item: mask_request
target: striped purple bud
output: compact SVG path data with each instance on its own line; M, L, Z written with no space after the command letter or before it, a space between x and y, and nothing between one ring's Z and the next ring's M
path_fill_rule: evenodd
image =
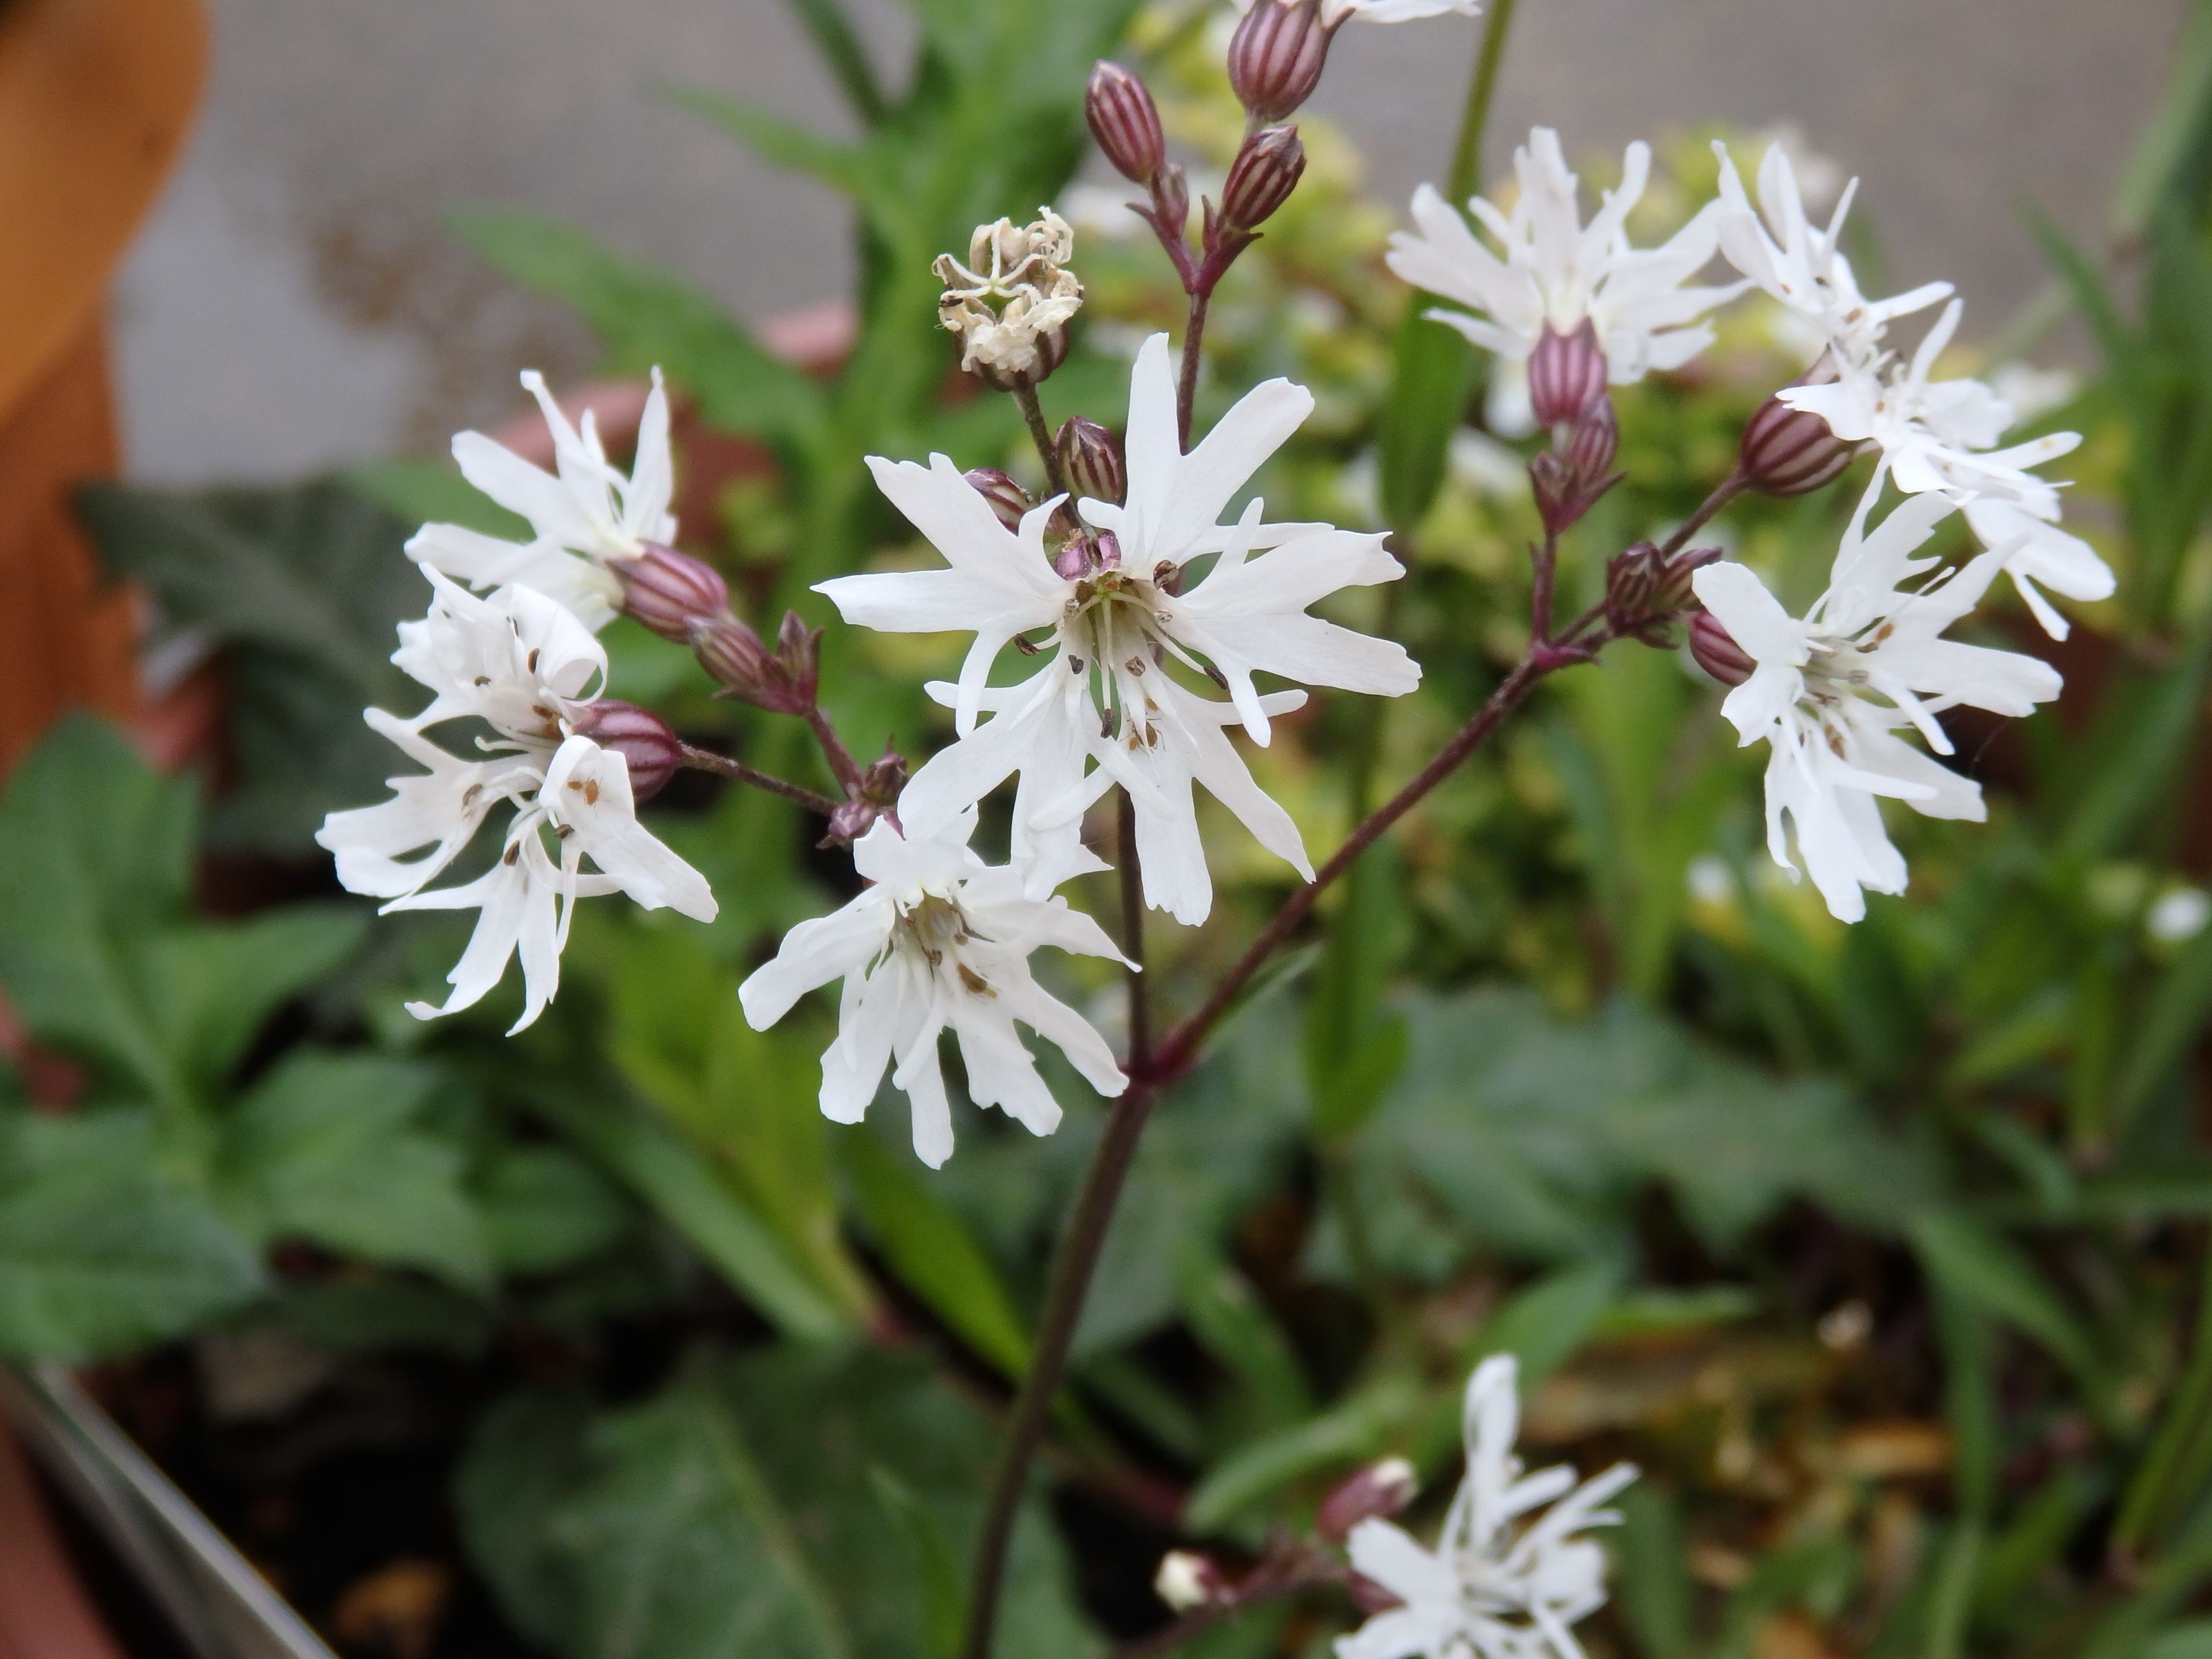
M1095 421L1076 416L1063 424L1055 441L1059 462L1067 488L1073 495L1118 505L1123 501L1126 487L1124 465L1120 448L1110 431Z
M1249 231L1267 221L1291 195L1305 168L1306 156L1295 126L1273 125L1249 138L1239 151L1224 184L1220 216L1223 228L1231 232ZM1254 14L1276 3L1278 0L1261 0Z
M1740 452L1740 469L1749 487L1771 496L1787 497L1808 493L1833 480L1855 459L1862 446L1837 437L1822 416L1794 409L1776 397L1764 403L1747 426ZM1838 378L1832 357L1824 356L1797 385L1820 385Z
M1321 79L1334 28L1323 17L1321 0L1254 0L1232 36L1228 55L1228 70L1233 89L1255 125L1267 125L1280 122L1299 108L1312 94Z
M620 755L626 763L635 802L641 804L659 793L683 765L683 745L676 734L658 715L637 705L613 699L600 699L586 707L570 723L574 734L589 738L603 749Z
M1594 400L1603 395L1607 383L1607 361L1591 320L1586 318L1570 332L1562 333L1547 324L1528 362L1529 392L1535 421L1545 428L1576 421Z
M1744 684L1758 665L1710 612L1700 609L1690 620L1687 641L1694 661L1716 680L1732 687Z
M1164 137L1157 106L1146 84L1134 72L1120 64L1102 61L1096 65L1087 88L1085 109L1089 126L1103 153L1118 171L1133 181L1150 187L1165 162Z
M659 636L678 643L689 643L693 619L715 617L729 610L728 585L719 573L701 560L659 544L647 543L637 556L611 561L609 566L623 587L623 611Z
M1024 489L1008 474L996 468L977 468L964 474L966 482L985 497L1000 522L1009 531L1018 532L1024 515L1036 505Z

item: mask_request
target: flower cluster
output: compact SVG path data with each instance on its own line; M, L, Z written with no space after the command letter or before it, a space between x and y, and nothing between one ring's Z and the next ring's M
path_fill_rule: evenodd
M540 592L517 583L480 599L432 571L433 605L423 621L403 624L393 661L434 695L430 704L410 720L372 708L366 720L426 771L391 780L394 795L380 805L331 813L319 834L348 890L387 900L385 909L477 909L480 918L461 960L448 976L453 990L443 1007L410 1004L419 1018L459 1011L483 999L520 950L526 992L517 1031L534 1022L557 990L560 956L576 898L622 891L647 909L668 907L703 922L717 914L707 881L637 823L632 768L623 749L594 740L607 662L603 647L573 612ZM471 843L493 809L511 806L499 854L479 877L456 887L428 888ZM482 759L462 759L426 735L431 728L459 720L477 722L491 732L476 740Z
M1720 246L1739 270L1809 325L1822 343L1822 372L1816 381L1782 391L1780 403L1822 419L1839 441L1877 447L1881 471L1905 495L1937 494L1963 507L1965 520L1984 547L1997 551L2027 606L2052 638L2065 638L2069 625L2040 589L2085 602L2103 599L2114 592L2114 575L2086 542L2062 529L2058 488L2030 470L2070 453L2080 442L2077 433L2057 433L2001 448L2017 416L2011 403L1977 379L1933 379L1937 360L1955 333L1962 307L1948 283L1929 283L1888 301L1869 301L1861 293L1839 242L1856 185L1846 187L1826 227L1810 221L1790 158L1778 145L1770 149L1759 172L1759 206L1755 210L1724 147L1716 145L1721 161ZM1899 360L1886 342L1889 323L1948 299L1949 303L1909 359Z

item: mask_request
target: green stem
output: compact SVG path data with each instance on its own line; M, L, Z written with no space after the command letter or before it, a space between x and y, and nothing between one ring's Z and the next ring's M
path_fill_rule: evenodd
M1516 6L1516 0L1495 0L1485 32L1454 152L1448 196L1456 208L1480 191L1482 167L1481 149L1500 70L1504 47Z

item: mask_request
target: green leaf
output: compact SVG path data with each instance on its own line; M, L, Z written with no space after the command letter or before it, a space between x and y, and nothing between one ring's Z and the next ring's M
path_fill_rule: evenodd
M2160 973L2142 1007L2130 1020L2132 1039L2122 1063L2112 1106L2115 1134L2120 1133L2150 1095L2201 1042L2212 1013L2212 927L2201 930Z
M667 94L670 102L732 135L773 165L809 175L851 198L865 199L878 185L866 151L835 143L748 102L696 87L678 87Z
M797 1266L790 1254L731 1183L678 1133L624 1103L569 1098L548 1091L532 1101L536 1109L634 1189L769 1320L791 1336L821 1339L848 1333L855 1321Z
M114 1064L160 1098L179 1098L185 1087L131 970L128 942L166 924L185 903L194 822L191 787L153 772L111 726L79 717L61 724L23 763L0 799L0 974L21 1018L41 1040L87 1051Z
M1244 1274L1226 1261L1193 1254L1179 1276L1182 1313L1194 1334L1205 1350L1243 1382L1251 1405L1250 1426L1263 1427L1304 1419L1314 1411L1315 1401L1297 1352Z
M1693 1042L1674 1024L1627 1004L1613 1004L1589 1021L1562 1020L1528 992L1492 990L1407 1001L1413 1048L1405 1073L1356 1146L1355 1171L1365 1191L1380 1251L1410 1271L1431 1274L1452 1265L1432 1255L1444 1217L1455 1238L1470 1233L1523 1255L1580 1261L1623 1232L1638 1194L1654 1181L1671 1189L1694 1229L1723 1249L1794 1197L1810 1198L1852 1224L1881 1232L1898 1230L1934 1190L1934 1176L1914 1151L1886 1133L1846 1092L1824 1081L1790 1081Z
M884 1659L937 1659L947 1616L948 1564L966 1561L981 1513L977 1474L990 1461L992 1430L945 1385L915 1366L863 1350L780 1348L733 1360L698 1355L664 1392L645 1403L580 1423L567 1401L504 1407L469 1451L460 1479L463 1514L471 1547L517 1620L574 1659L812 1659L827 1655ZM1030 1510L1018 1526L1003 1618L1002 1652L1079 1656L1097 1651L1068 1595L1066 1567L1040 1514Z
M1195 1534L1214 1532L1267 1497L1310 1474L1349 1472L1351 1467L1382 1453L1418 1410L1418 1390L1403 1377L1386 1377L1353 1393L1322 1413L1294 1426L1257 1437L1226 1456L1207 1472L1188 1496L1182 1517L1186 1528Z
M1618 1535L1620 1563L1617 1594L1622 1614L1645 1659L1688 1659L1692 1651L1692 1616L1698 1592L1688 1570L1689 1537L1680 1503L1669 1492L1649 1480L1638 1480L1613 1500L1624 1520Z
M139 979L163 1045L183 1073L212 1085L223 1080L269 1019L285 1002L330 975L358 951L368 931L369 916L359 908L327 904L293 905L236 923L180 928L143 939Z
M787 4L813 41L817 50L860 119L872 125L882 118L885 101L865 46L838 0L787 0Z
M151 1120L142 1111L109 1111L53 1121L9 1109L0 1113L0 1354L18 1360L88 1361L186 1333L248 1302L264 1288L263 1273L254 1255L204 1197L165 1175L155 1161Z
M525 1636L545 1648L577 1654L582 1611L581 1588L562 1541L548 1523L548 1516L589 1477L592 1467L584 1443L593 1411L588 1395L578 1386L560 1386L519 1393L498 1403L477 1422L455 1472L453 1495L461 1534L471 1561L496 1593L502 1610Z
M1030 1339L994 1266L957 1214L946 1207L908 1164L871 1134L854 1133L841 1138L842 1160L863 1222L893 1273L969 1347L1009 1377L1018 1377L1029 1364Z
M921 1591L923 1651L933 1659L953 1659L958 1651L965 1620L965 1596L962 1567L937 1520L900 1480L888 1469L878 1464L869 1470L871 1486L884 1510L908 1541Z
M521 210L483 209L463 211L453 220L457 232L481 257L520 284L571 304L599 337L616 370L639 374L658 365L691 397L706 420L726 430L784 443L803 442L817 431L823 413L820 386L769 353L709 299L666 271L616 255L581 230Z
M495 1157L475 1191L492 1258L504 1273L538 1275L570 1267L608 1249L628 1231L635 1213L620 1193L591 1165L556 1146L522 1146L505 1148Z
M1427 515L1443 480L1450 440L1463 421L1475 386L1478 364L1474 348L1455 329L1429 319L1427 313L1439 303L1432 295L1413 293L1392 341L1393 373L1389 393L1380 416L1377 434L1381 497L1385 520L1400 534L1412 534Z
M383 1264L424 1267L465 1287L485 1289L492 1279L490 1254L483 1221L465 1188L465 1160L459 1146L415 1127L440 1080L434 1072L410 1062L367 1056L304 1053L289 1059L245 1101L229 1127L228 1176L241 1211L264 1237L298 1237Z
M1943 1288L1964 1302L2004 1322L2037 1342L2072 1372L2093 1405L2108 1415L2111 1405L2109 1369L2101 1360L2098 1346L2066 1304L2047 1284L2031 1261L2005 1238L1957 1210L1943 1209L1925 1212L1911 1225L1911 1239L1925 1267Z
M111 572L143 582L158 599L164 627L210 637L221 650L225 681L225 732L230 776L210 812L210 838L222 846L316 858L312 835L332 805L366 802L383 793L383 781L401 767L390 744L362 725L363 707L410 708L422 694L388 659L396 623L423 611L427 592L422 573L401 553L408 526L345 485L325 482L282 490L180 493L98 485L80 495L80 511Z

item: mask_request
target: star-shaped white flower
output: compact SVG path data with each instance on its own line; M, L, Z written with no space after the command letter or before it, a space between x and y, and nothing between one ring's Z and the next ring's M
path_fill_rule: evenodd
M1650 147L1638 141L1626 152L1622 179L1586 227L1581 222L1577 177L1567 166L1556 131L1538 126L1515 155L1519 195L1510 214L1477 197L1468 209L1498 246L1489 247L1432 187L1421 185L1411 205L1417 230L1393 234L1388 260L1396 275L1418 288L1460 302L1474 313L1440 309L1429 313L1507 361L1524 362L1547 330L1570 335L1587 319L1594 325L1613 384L1631 384L1653 371L1677 368L1712 343L1712 330L1698 320L1744 286L1685 286L1711 261L1717 246L1718 204L1710 204L1662 246L1640 250L1630 246L1625 223L1649 181Z
M1821 416L1839 438L1876 444L1890 476L1905 493L1939 492L1964 506L1969 524L1986 548L2003 553L2005 567L2031 610L2053 638L2065 638L2069 626L2039 589L2041 583L2069 598L2090 601L2108 598L2116 587L2114 574L2086 542L2057 527L2062 511L2057 485L2029 470L2071 453L2081 441L2076 432L2055 433L2007 447L1998 447L2016 417L2010 404L1984 381L1967 378L1932 379L1934 366L1955 334L1963 307L1954 299L1906 363L1892 360L1827 383L1790 387L1778 394L1784 403Z
M1858 185L1855 179L1845 186L1826 227L1810 222L1790 160L1780 144L1771 145L1759 171L1759 207L1754 209L1725 145L1717 140L1714 148L1720 162L1720 210L1717 228L1720 251L1741 274L1813 325L1834 356L1842 376L1875 368L1884 353L1883 335L1890 320L1920 311L1951 295L1951 283L1933 282L1888 300L1869 301L1861 291L1839 240Z
M1525 1476L1513 1449L1518 1425L1517 1365L1511 1355L1485 1359L1469 1381L1463 1411L1467 1469L1433 1552L1388 1520L1368 1518L1352 1530L1347 1546L1356 1571L1398 1598L1401 1605L1373 1615L1358 1632L1336 1640L1337 1659L1583 1659L1571 1627L1604 1604L1606 1560L1599 1545L1579 1534L1592 1527L1617 1524L1620 1516L1601 1505L1637 1477L1634 1467L1620 1463L1578 1486L1574 1471L1561 1466Z
M387 900L385 909L476 908L482 912L469 945L448 979L453 988L444 1007L409 1004L418 1018L459 1011L482 1000L520 950L526 982L525 1009L514 1030L530 1025L557 991L559 961L575 898L621 890L647 909L671 907L699 921L712 921L717 907L705 880L637 823L628 765L621 755L571 731L575 717L593 702L607 667L604 648L567 608L527 587L510 586L478 599L432 570L433 605L424 621L402 624L395 662L434 694L431 704L411 720L372 708L365 720L427 770L390 780L394 795L379 805L329 814L316 839L334 854L340 883L350 891ZM456 887L424 890L471 842L495 806L512 806L499 858L477 879ZM477 739L482 759L463 760L426 736L428 727L464 717L484 721L495 735Z
M1402 695L1418 685L1420 671L1400 647L1309 616L1306 608L1337 589L1395 580L1402 571L1377 536L1343 532L1324 524L1265 524L1257 500L1234 526L1218 522L1226 505L1312 410L1311 394L1285 380L1249 392L1189 455L1181 452L1167 337L1156 335L1139 352L1132 382L1126 505L1083 500L1077 508L1088 531L1051 550L1044 540L1059 501L1040 506L1012 532L945 456L927 467L870 459L879 486L946 559L946 569L840 578L820 585L848 622L892 632L975 631L957 685L931 689L954 708L960 738L917 772L901 800L902 816L925 824L949 823L1016 773L1015 850L1075 836L1082 811L1118 781L1135 800L1146 900L1189 923L1204 920L1212 896L1190 791L1202 783L1267 846L1311 878L1297 830L1256 784L1221 728L1237 723L1259 744L1270 740L1270 717L1301 705L1303 692L1260 693L1257 673L1376 695ZM1024 684L992 690L987 677L1006 644L1037 631L1048 634L1046 665ZM1172 678L1173 665L1216 677L1231 694L1227 704L1196 695Z
M1908 591L1906 582L1928 574L1938 562L1914 556L1954 504L1936 493L1909 496L1869 533L1867 523L1883 483L1878 476L1859 506L1833 565L1830 586L1802 620L1790 617L1751 569L1734 562L1707 566L1692 577L1698 599L1757 666L1723 704L1745 745L1765 739L1772 749L1765 780L1768 848L1776 862L1796 878L1784 820L1795 829L1797 850L1832 915L1847 922L1863 918L1865 890L1900 894L1907 884L1905 862L1884 832L1876 798L1899 799L1925 816L1978 821L1986 816L1978 786L1942 766L1898 736L1899 728L1914 726L1936 755L1954 750L1936 715L1959 705L2019 717L2060 694L2058 673L2034 657L1946 640L1942 634L1977 605L2005 562L2002 552L1985 552L1956 571Z
M949 1029L959 1041L970 1096L981 1105L1000 1107L1039 1136L1054 1132L1062 1115L1015 1028L1018 1021L1055 1045L1101 1095L1119 1096L1127 1084L1104 1039L1078 1013L1036 983L1027 959L1041 945L1121 961L1120 953L1096 921L1055 896L1042 901L1024 896L1027 872L1016 866L988 866L968 847L973 813L931 834L904 835L883 818L853 846L856 869L871 885L840 911L793 927L774 958L745 980L738 993L747 1020L757 1030L774 1025L806 993L836 978L843 981L838 1034L823 1056L822 1112L840 1123L861 1121L890 1064L894 1084L909 1096L915 1152L927 1165L940 1167L953 1150L953 1128L939 1055L939 1036ZM1044 872L1048 886L1096 863L1086 860Z
M656 368L638 432L631 471L627 476L609 463L592 412L586 411L580 429L569 422L536 370L520 377L543 412L555 443L556 472L550 475L481 433L464 432L453 440L453 453L466 480L496 503L529 521L531 540L517 544L453 524L428 524L407 544L406 551L419 562L481 591L520 583L559 601L596 632L617 613L622 588L608 563L639 555L647 543L672 544L677 526L670 510L674 486L667 398Z

